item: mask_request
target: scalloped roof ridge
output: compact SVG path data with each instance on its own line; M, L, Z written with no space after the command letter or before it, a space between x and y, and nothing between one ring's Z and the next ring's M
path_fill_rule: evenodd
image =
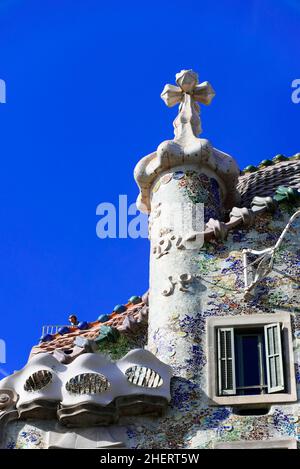
M249 207L252 201L255 196L264 197L273 196L278 186L285 186L300 189L300 154L297 154L290 158L283 157L283 155L279 155L272 160L264 160L258 167L248 166L242 173L238 180L237 189L241 198L241 207Z

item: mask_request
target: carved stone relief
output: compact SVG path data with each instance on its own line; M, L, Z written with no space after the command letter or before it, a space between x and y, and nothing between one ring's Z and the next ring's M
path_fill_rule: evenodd
M183 292L188 292L189 290L189 286L192 282L194 277L190 274L184 273L185 274L181 274L173 280L173 277L171 276L168 277L169 284L167 288L162 291L162 295L165 296L169 296L173 294L175 289L175 286L178 285L179 290Z

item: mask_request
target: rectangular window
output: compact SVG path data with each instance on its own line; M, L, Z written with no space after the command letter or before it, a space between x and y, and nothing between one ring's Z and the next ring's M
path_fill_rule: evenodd
M277 403L297 402L297 393L294 360L291 313L283 312L240 315L225 315L206 318L207 328L207 393L211 400L211 405L246 406L253 408L257 406L266 406Z
M256 327L241 327L217 328L218 384L220 396L226 396L231 395L244 396L284 392L285 388L284 383L283 357L281 335L281 325L277 323Z

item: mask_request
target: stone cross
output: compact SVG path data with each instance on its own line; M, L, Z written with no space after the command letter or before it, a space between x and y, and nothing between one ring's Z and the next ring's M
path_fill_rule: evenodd
M215 95L214 89L212 87L207 81L199 84L198 76L193 70L182 70L181 72L176 74L176 82L178 86L166 84L160 96L169 108L179 103L179 114L174 122L175 134L175 138L179 140L182 136L183 123L184 124L190 123L194 136L199 135L202 131L199 113L200 113L200 108L197 102L208 105L212 100Z

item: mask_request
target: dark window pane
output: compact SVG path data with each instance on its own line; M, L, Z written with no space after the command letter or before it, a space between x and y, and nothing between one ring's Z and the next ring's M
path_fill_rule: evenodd
M242 341L243 347L243 358L244 380L244 386L251 386L260 384L259 366L258 341L258 336L244 336Z
M261 334L258 332L245 333L244 331L237 331L235 338L236 367L237 375L237 388L254 387L251 389L238 389L236 394L249 395L261 394L262 391L260 387L261 381L260 373L264 371L264 367L260 361L259 342L262 349L262 360L264 360L264 349Z

